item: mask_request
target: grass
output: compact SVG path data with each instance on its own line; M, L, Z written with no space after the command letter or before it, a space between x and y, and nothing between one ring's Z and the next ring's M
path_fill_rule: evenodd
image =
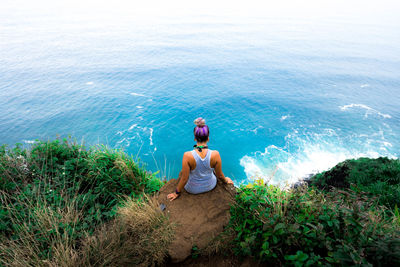
M252 256L264 262L274 265L294 265L298 266L333 265L370 265L383 266L400 264L400 226L394 216L390 215L386 207L371 199L365 194L349 190L343 191L336 189L329 192L324 192L314 188L305 187L298 189L282 190L277 187L258 183L254 185L240 188L236 200L236 205L231 208L231 219L229 228L234 234L234 239L231 245L233 252L239 256Z
M122 266L128 265L145 266L160 264L164 261L168 245L172 240L174 233L174 228L155 202L148 198L144 201L139 201L128 197L117 210L115 219L103 224L92 234L86 232L78 247L68 232L62 232L54 226L64 223L73 222L72 231L76 230L76 225L83 216L72 207L59 214L54 213L51 209L38 209L33 217L37 226L43 229L41 237L30 233L30 227L26 224L20 225L19 238L15 240L11 239L5 241L0 244L0 248L2 259L2 265L7 266ZM43 250L40 238L47 238L52 253L43 258ZM57 215L66 215L65 218Z
M84 240L80 253L81 257L75 262L75 266L123 266L127 265L142 266L148 266L162 263L166 257L166 252L169 244L172 240L174 232L174 227L162 213L157 204L149 198L146 202L139 202L132 198L128 198L117 211L118 216L112 223L103 225L93 236L87 236Z
M77 257L75 251L76 243L74 239L74 232L77 231L77 225L82 216L80 212L73 207L73 203L69 201L69 204L62 209L55 210L49 207L38 205L32 209L32 214L29 214L29 221L22 221L17 212L9 211L12 217L11 221L15 226L17 235L10 238L5 238L0 244L0 262L5 266L72 266L71 264Z
M154 174L148 173L138 162L121 150L115 150L99 145L88 149L69 139L44 142L38 141L27 150L18 144L12 149L5 146L0 146L0 199L2 203L0 210L0 266L118 266L133 265L138 266L161 265L165 259L168 245L174 237L174 227L151 197L164 183ZM339 266L359 265L394 266L400 264L400 220L399 203L400 165L399 160L362 158L357 160L349 160L339 164L330 170L312 177L311 186L287 190L265 184L261 181L240 187L236 196L236 204L231 207L231 219L226 231L203 251L193 248L193 257L200 257L204 254L221 253L232 253L240 257L253 257L267 264L291 266Z
M390 209L394 209L395 206L400 207L400 160L382 157L375 159L367 158L351 159L340 163L328 171L316 175L311 179L312 184L323 190L329 191L330 187L333 187L345 189L350 189L357 192L365 192L372 198L377 198L379 203L386 206Z
M231 209L231 218L229 228L225 233L231 233L225 248L239 256L251 256L272 265L303 266L312 266L316 265L333 266L339 265L344 266L356 265L377 266L400 266L400 217L399 213L400 199L400 160L384 158L361 158L348 160L340 163L328 171L318 174L311 178L310 187L301 187L297 189L283 190L277 187L267 185L260 181L240 188L236 197L236 204Z
M94 235L97 229L111 222L116 226L122 226L122 222L115 224L118 212L123 213L122 205L127 205L126 197L145 202L144 195L156 192L164 184L154 174L150 174L129 156L120 150L113 150L103 146L92 147L88 149L69 139L44 142L38 141L29 149L24 149L18 143L12 150L6 146L0 147L0 196L2 203L0 210L0 264L7 266L46 266L50 265L71 266L69 262L83 258L81 250L85 244L85 240ZM148 207L149 216L155 216ZM144 211L135 208L135 212ZM130 228L135 231L140 228ZM118 216L123 219L123 214Z

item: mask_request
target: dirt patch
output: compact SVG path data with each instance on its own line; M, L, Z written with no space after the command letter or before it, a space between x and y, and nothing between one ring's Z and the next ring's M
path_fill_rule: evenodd
M221 255L214 255L209 257L203 256L195 259L189 258L182 262L178 263L168 263L164 266L171 267L181 267L185 266L190 267L247 267L256 267L267 266L267 264L262 264L250 257L241 260L236 257L225 256Z
M218 182L216 187L210 192L194 195L183 191L180 197L173 201L167 200L167 195L175 191L178 182L176 179L172 179L160 189L157 198L158 203L166 205L164 212L168 215L171 222L176 224L175 237L168 251L172 262L181 262L191 255L192 248L203 249L209 244L211 240L223 231L224 227L228 224L230 217L230 205L234 203L234 198L236 191L234 186Z

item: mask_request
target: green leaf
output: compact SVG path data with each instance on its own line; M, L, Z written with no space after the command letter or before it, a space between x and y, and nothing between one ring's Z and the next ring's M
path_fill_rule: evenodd
M286 227L287 226L283 223L278 223L274 228L274 232L275 232Z
M297 255L285 255L284 258L285 260L289 260L293 261L297 259Z
M309 257L309 256L301 251L300 250L300 254L298 250L297 255L297 260L302 262L306 261Z

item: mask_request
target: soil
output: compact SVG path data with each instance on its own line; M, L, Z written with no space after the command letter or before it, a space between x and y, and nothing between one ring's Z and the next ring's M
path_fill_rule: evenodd
M168 214L170 221L176 225L175 238L171 244L168 252L172 262L182 262L190 256L193 246L200 250L207 247L212 240L222 232L229 221L230 217L229 208L234 202L234 197L236 193L235 187L231 184L225 184L219 181L216 187L212 190L208 192L200 194L190 194L185 191L181 193L180 197L172 201L167 200L167 195L175 191L178 182L176 179L172 179L160 189L157 198L161 209L165 205L164 213Z
M192 267L232 267L230 266L237 267L256 267L267 266L266 264L262 264L250 257L244 259L240 259L236 257L232 257L220 255L214 255L212 256L201 256L195 259L189 258L182 262L178 263L167 262L165 266L168 267L181 267L185 266Z

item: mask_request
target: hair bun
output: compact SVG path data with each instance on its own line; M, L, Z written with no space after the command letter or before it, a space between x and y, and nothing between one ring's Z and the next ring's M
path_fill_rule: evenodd
M194 124L198 127L202 127L206 125L205 119L204 119L200 117L194 120Z

